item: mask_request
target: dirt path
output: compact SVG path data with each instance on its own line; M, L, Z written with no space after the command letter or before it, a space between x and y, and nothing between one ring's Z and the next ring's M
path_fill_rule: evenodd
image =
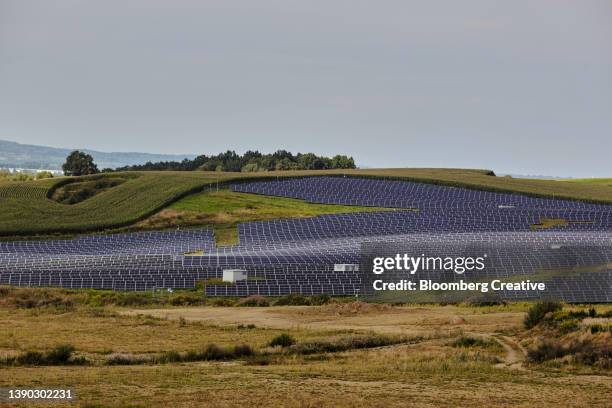
M525 349L516 341L510 337L497 334L493 334L491 337L499 343L504 349L506 353L504 361L497 366L504 367L524 370L523 361L524 363L527 354Z

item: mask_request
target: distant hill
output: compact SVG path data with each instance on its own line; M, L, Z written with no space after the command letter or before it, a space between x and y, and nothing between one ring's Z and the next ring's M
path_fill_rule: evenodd
M0 140L0 168L6 167L15 168L42 169L59 170L64 162L67 155L74 149L49 147L45 146L22 144L10 141ZM173 155L155 154L135 152L102 152L86 149L79 149L80 150L92 155L99 169L106 168L113 168L131 165L143 164L149 161L153 162L166 161L182 161L184 158L193 159L196 155Z

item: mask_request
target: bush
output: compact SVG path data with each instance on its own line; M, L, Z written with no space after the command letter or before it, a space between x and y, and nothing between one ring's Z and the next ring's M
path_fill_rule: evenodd
M75 349L74 346L67 344L63 345L60 345L48 351L45 357L45 363L52 365L63 365L68 364L71 357Z
M331 302L331 298L330 296L326 294L321 294L323 295L316 295L311 297L310 300L310 304L313 305L325 305L330 303Z
M266 307L270 305L269 301L265 298L261 296L251 296L244 298L237 302L236 306L245 307Z
M461 347L465 348L476 347L488 347L492 345L492 342L489 340L485 340L478 338L467 336L462 336L455 339L452 343L451 341L451 346L457 348Z
M590 332L593 334L604 332L612 331L612 324L605 325L599 324L595 324L591 326L590 327Z
M574 319L570 320L567 320L562 322L559 328L562 333L568 333L577 330L579 326L578 321Z
M596 315L599 317L606 318L612 318L612 309L605 312Z
M214 344L208 344L200 355L201 360L209 361L222 360L226 359L229 355L222 349Z
M72 355L75 349L72 345L60 345L51 349L44 353L37 351L27 351L15 357L6 358L2 363L8 365L17 365L36 366L53 365L84 364L88 361L84 358L72 359Z
M236 302L235 299L228 298L224 297L220 298L218 298L213 300L212 305L218 307L230 307L234 306Z
M157 359L157 362L162 363L167 363L178 362L182 361L182 359L180 353L174 350L173 350L162 353Z
M138 355L115 353L117 354L112 354L106 358L106 364L111 365L135 365L151 363L152 361L151 357L144 355Z
M74 301L68 294L61 290L24 288L6 288L0 295L0 305L5 306L28 309L35 308L47 307L65 309L71 309L74 305Z
M590 339L578 340L564 347L560 342L553 340L546 339L541 341L533 348L529 350L527 356L530 361L537 362L541 362L563 357L567 355L571 355L574 361L580 364L589 365L593 366L597 365L607 369L612 366L612 349L606 345L597 345Z
M295 344L295 340L293 337L286 333L282 333L271 340L269 344L272 347L280 346L283 347L288 347L294 344Z
M577 311L569 311L567 317L571 319L583 319L587 317L589 317L589 312L584 310L579 310Z
M174 306L187 306L198 305L203 303L203 296L196 294L181 294L174 296L170 299L169 303Z
M236 358L246 357L254 355L254 351L253 350L249 345L243 344L244 345L240 345L234 346L233 353L233 357Z
M535 362L541 362L557 358L564 356L566 352L562 346L557 341L551 340L546 339L541 341L533 348L529 349L527 353L527 357L530 361Z
M296 294L291 294L278 298L275 303L276 306L290 306L288 305L299 306L310 305L311 303L308 298L302 295Z
M403 343L408 339L401 337L394 337L379 335L355 335L323 340L316 340L292 345L290 351L295 353L304 355L331 352L337 352L358 349L372 348L386 346Z
M45 360L43 354L39 352L35 351L28 351L16 357L15 361L17 365L45 365Z
M148 305L152 303L152 298L150 294L146 293L132 292L124 294L117 300L116 304L119 306L139 306Z
M524 326L528 329L532 328L539 324L545 317L547 313L554 313L554 312L562 309L561 304L557 302L545 301L536 303L529 309L526 316L524 320Z
M269 355L255 355L251 356L246 359L246 365L262 366L266 366L272 364L274 361L274 357Z

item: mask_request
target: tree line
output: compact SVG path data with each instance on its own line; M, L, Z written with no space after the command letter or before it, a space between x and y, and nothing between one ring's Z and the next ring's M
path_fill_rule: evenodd
M345 155L337 155L330 157L319 156L313 153L299 153L295 155L285 150L279 150L271 154L263 154L258 151L248 151L241 156L234 151L229 150L224 153L209 156L205 155L198 156L192 160L174 161L148 162L144 164L120 167L115 169L105 168L101 172L126 171L143 171L162 170L185 171L203 170L209 171L246 172L287 170L314 170L337 169L354 169L356 166L353 158ZM98 169L91 155L78 151L73 151L67 158L62 168L65 174L74 176L99 173Z
M213 171L246 172L286 170L313 170L336 169L356 169L354 159L345 155L338 155L331 157L319 156L313 153L299 153L295 155L285 150L279 150L271 154L263 154L258 151L248 151L241 155L229 150L224 153L209 156L205 155L198 156L192 160L186 159L180 162L174 161L169 161L152 163L148 162L142 165L132 165L118 168L114 171L153 170L164 170L187 171L198 170Z

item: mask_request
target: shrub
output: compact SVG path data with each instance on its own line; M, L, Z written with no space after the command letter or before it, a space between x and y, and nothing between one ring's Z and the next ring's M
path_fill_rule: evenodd
M605 312L598 314L599 317L606 318L612 318L612 309L610 310L608 310Z
M203 303L203 298L201 295L193 294L178 294L180 295L174 296L170 299L169 303L174 306L185 306L198 305Z
M589 317L589 312L588 312L584 310L580 310L576 311L569 311L567 317L571 319L583 319L587 317Z
M71 309L74 305L74 300L66 293L60 290L44 289L22 288L8 288L0 293L0 304L5 306L28 309L46 307L65 309Z
M221 297L223 298L214 299L212 305L218 307L230 307L234 306L236 302L235 299L225 298L227 297Z
M83 357L75 359L71 358L75 348L71 345L60 345L51 349L44 353L37 351L27 351L15 357L9 357L4 359L3 364L8 365L25 365L32 366L55 365L80 364L86 364L87 360Z
M451 342L451 346L457 348L461 347L465 348L476 347L488 347L492 345L492 341L468 336L461 336Z
M595 309L596 308L591 307L588 312L589 316L589 317L593 318L596 317L597 313Z
M234 346L233 353L233 357L236 358L246 357L254 355L254 351L253 350L249 345L243 344L244 345L240 345Z
M562 322L559 328L562 333L568 333L577 330L579 326L577 320L573 319L571 320L567 320Z
M311 297L310 300L310 304L313 305L325 305L331 302L331 298L330 296L326 294L321 294L323 295L316 295Z
M67 344L57 346L46 353L45 360L46 363L52 365L63 365L68 364L71 357L75 349L74 346Z
M290 351L295 353L304 355L331 352L337 352L358 349L372 348L404 343L408 339L401 337L394 337L379 335L355 335L351 336L339 337L331 339L310 341L293 345Z
M552 340L547 339L541 341L533 348L529 349L527 353L527 357L530 361L535 362L541 362L557 358L564 356L566 352L559 342Z
M248 357L246 360L246 364L249 365L262 366L266 366L272 364L274 361L274 357L269 355L255 355Z
M562 306L557 302L545 301L536 303L529 309L526 316L524 320L524 326L528 329L532 328L539 324L543 320L547 313L555 312L556 311L561 310Z
M280 346L283 347L287 347L291 346L295 343L295 339L293 337L286 333L282 333L272 339L269 344L272 347Z
M200 355L200 359L206 361L223 360L227 358L228 354L221 348L214 344L208 344Z
M39 352L35 351L28 351L16 357L15 362L19 365L44 365L45 361L43 354Z
M250 296L240 300L236 305L236 306L245 307L266 307L270 305L268 300L264 297L260 296Z
M605 325L599 324L595 324L591 326L590 327L590 331L593 335L594 334L602 332L612 331L612 324Z
M106 360L106 364L111 365L135 365L151 363L152 361L151 357L144 355L139 355L127 354L115 353L117 354L112 354L108 356Z
M147 305L152 303L152 299L150 294L146 293L133 292L129 292L120 296L116 303L119 306L140 306Z
M174 350L170 350L172 351L167 351L158 356L157 361L157 362L161 363L165 363L180 362L182 359L180 353Z
M539 362L550 360L570 355L572 356L574 361L578 363L592 366L597 365L603 368L610 368L612 365L612 349L606 345L597 345L590 339L578 340L564 347L560 342L547 339L539 342L534 348L528 350L527 356L530 361Z
M276 306L285 306L292 305L297 306L310 305L311 303L308 298L302 295L296 294L291 294L278 298L275 303Z

